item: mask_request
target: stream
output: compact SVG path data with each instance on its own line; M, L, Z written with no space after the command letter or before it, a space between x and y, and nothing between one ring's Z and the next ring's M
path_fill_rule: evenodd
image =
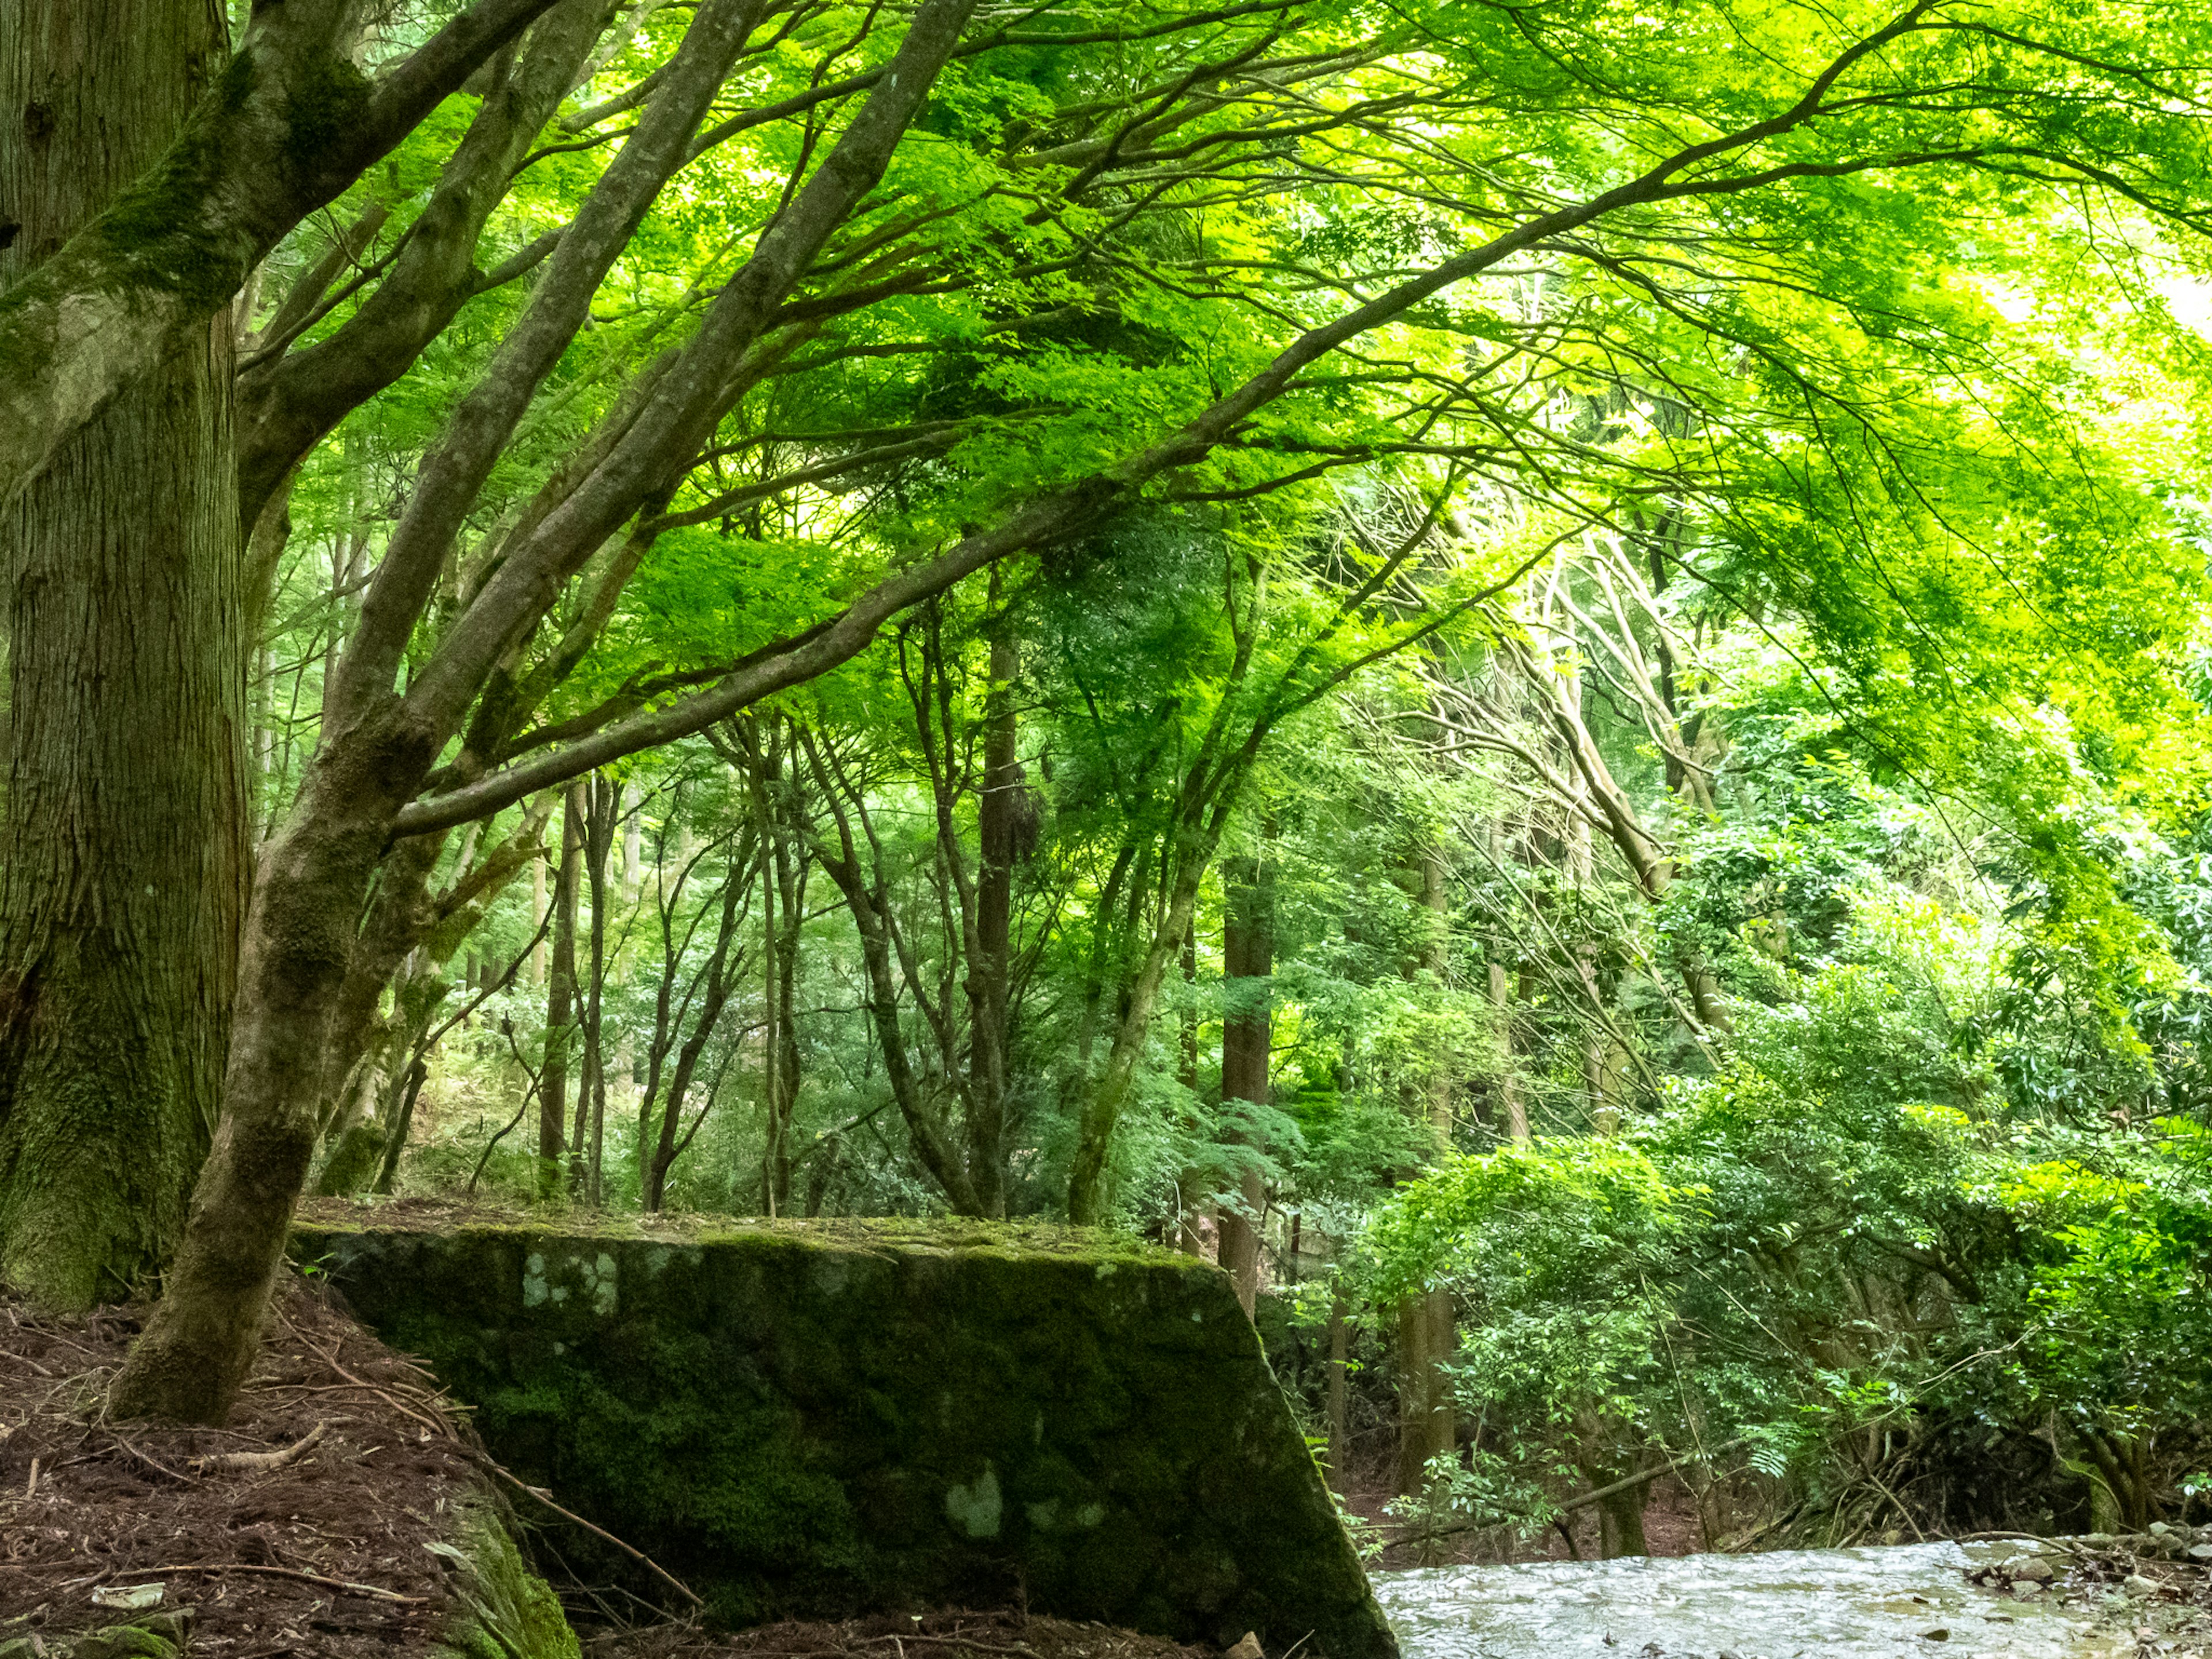
M1942 1542L1896 1547L1407 1570L1375 1574L1376 1592L1409 1659L1904 1659L1907 1656L1954 1655L1960 1659L2116 1659L2136 1650L2119 1632L2096 1627L2081 1613L2040 1600L2021 1601L1967 1583L1964 1574L1990 1547Z

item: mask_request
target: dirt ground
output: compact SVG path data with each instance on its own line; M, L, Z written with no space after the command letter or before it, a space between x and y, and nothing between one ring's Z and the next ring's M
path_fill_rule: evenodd
M282 1291L258 1364L230 1425L221 1431L106 1423L100 1404L144 1310L112 1307L77 1320L37 1316L22 1304L0 1300L0 1640L120 1624L137 1615L159 1585L152 1611L193 1611L191 1652L215 1659L404 1654L426 1648L446 1620L444 1565L425 1546L453 1533L450 1507L481 1486L452 1419L423 1375L295 1280Z

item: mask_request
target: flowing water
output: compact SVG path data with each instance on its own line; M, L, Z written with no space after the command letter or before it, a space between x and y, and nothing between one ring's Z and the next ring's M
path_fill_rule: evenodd
M2118 1659L2135 1646L2081 1615L2039 1599L2023 1601L1966 1583L1964 1571L1988 1557L1988 1547L1946 1542L1899 1547L1410 1570L1376 1574L1376 1591L1408 1659L1910 1659L1941 1655L1964 1659Z

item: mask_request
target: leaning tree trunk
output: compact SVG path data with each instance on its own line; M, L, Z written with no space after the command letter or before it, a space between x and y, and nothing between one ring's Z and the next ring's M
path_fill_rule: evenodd
M77 434L0 520L8 659L5 801L0 811L0 1276L44 1304L74 1308L129 1289L174 1245L216 1115L234 982L246 855L239 542L232 459L231 320L223 313ZM202 88L228 58L222 9L202 0L0 0L0 283L40 264L167 147Z

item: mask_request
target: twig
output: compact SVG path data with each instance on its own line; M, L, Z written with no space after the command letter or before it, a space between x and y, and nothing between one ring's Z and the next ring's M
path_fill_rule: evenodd
M529 1485L489 1457L463 1448L465 1453L481 1466L501 1477L569 1522L582 1528L615 1547L653 1572L686 1599L695 1607L704 1607L702 1598L647 1555L609 1532L560 1505L546 1491Z
M349 1383L375 1395L396 1409L450 1440L458 1439L450 1424L412 1409L379 1386L367 1382L346 1368L338 1358L339 1347L335 1344L327 1352L287 1316L279 1314L284 1322L302 1344L311 1349Z
M328 1425L319 1421L314 1428L289 1446L266 1452L235 1452L210 1455L191 1460L194 1469L204 1474L230 1473L264 1474L285 1467L314 1449L322 1440Z
M175 1574L242 1572L285 1577L336 1590L407 1605L424 1605L428 1598L404 1595L380 1587L338 1580L291 1568L239 1563L198 1565L173 1565L132 1570L126 1576L136 1578Z
M168 1468L124 1437L110 1431L110 1437L118 1447L135 1460L160 1474L181 1484L191 1484L193 1478Z

